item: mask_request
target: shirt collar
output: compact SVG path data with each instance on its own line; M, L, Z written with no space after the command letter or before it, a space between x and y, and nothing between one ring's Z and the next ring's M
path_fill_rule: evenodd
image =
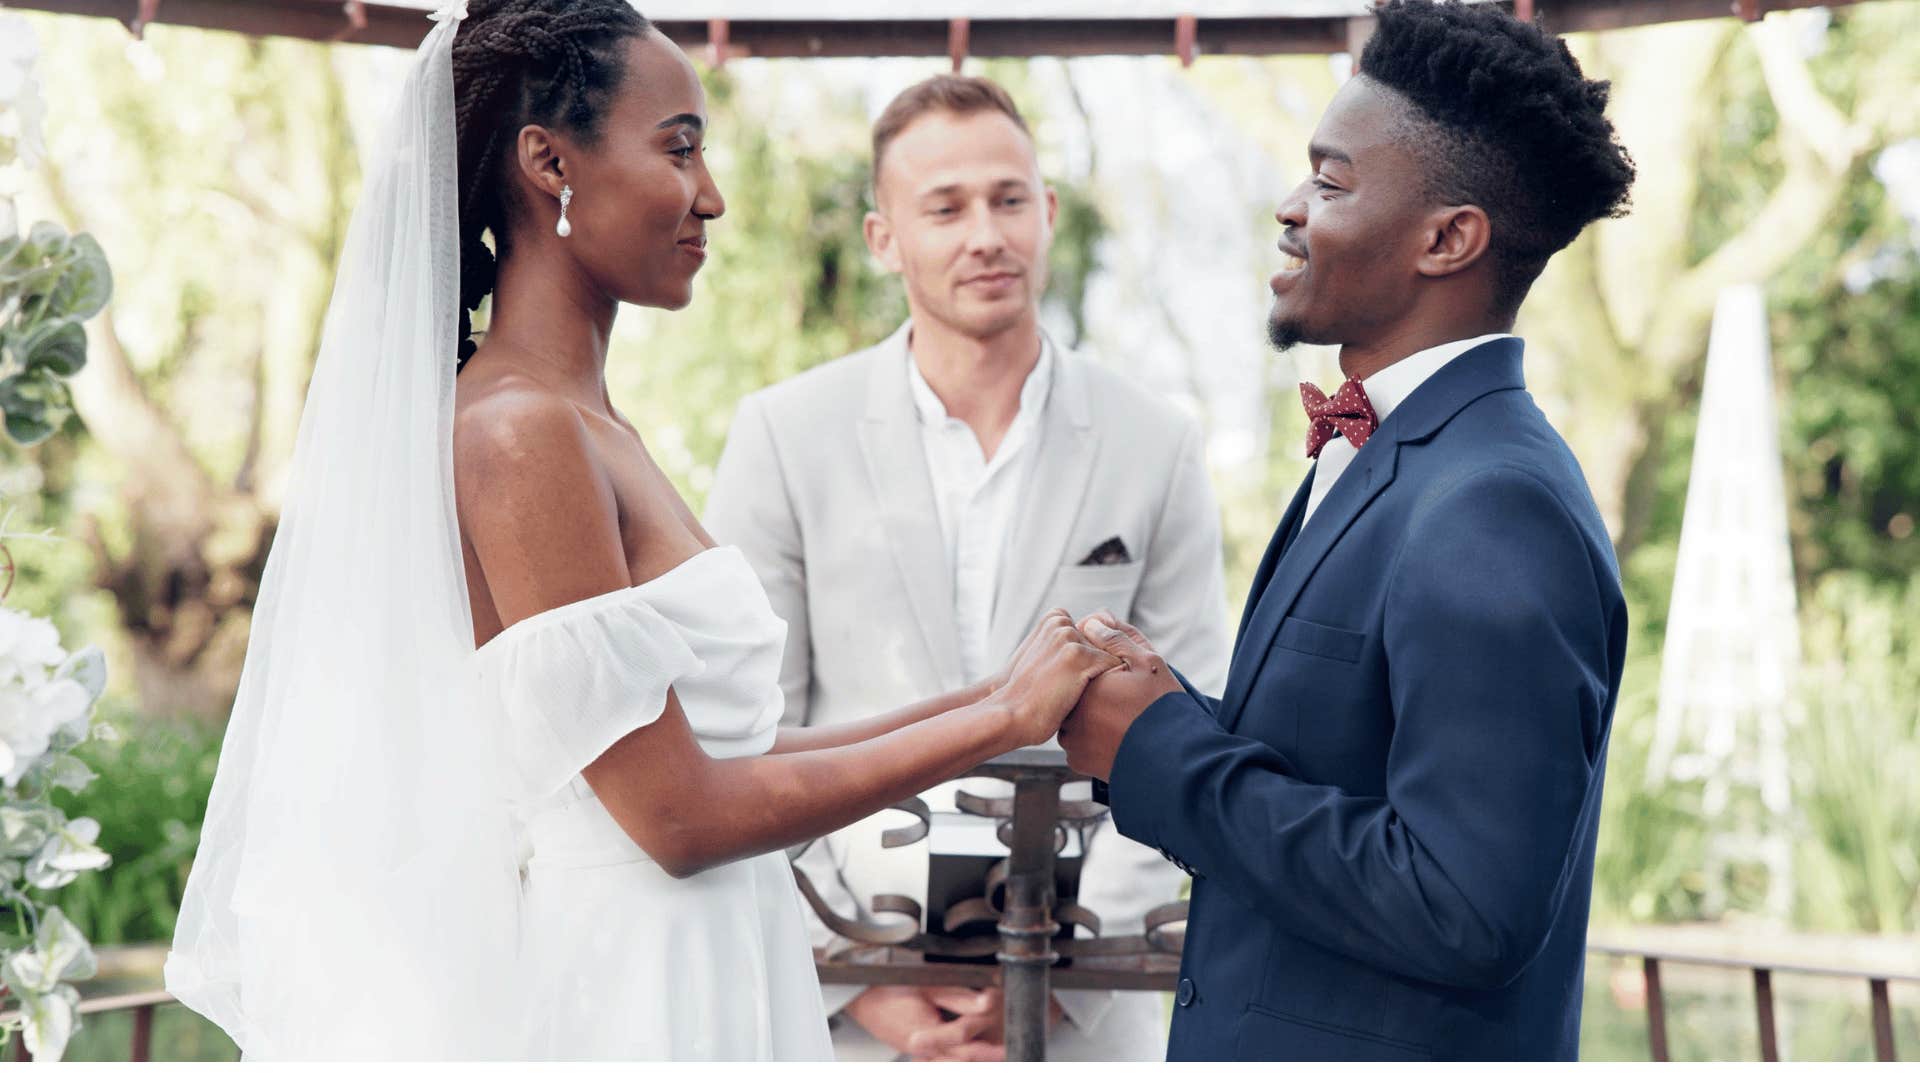
M1051 386L1054 363L1053 348L1049 339L1042 332L1040 357L1023 384L1016 421L1039 414ZM922 374L909 346L906 352L909 382L917 413L923 424L936 425L949 419L949 414L943 403Z
M1377 417L1382 422L1424 382L1454 359L1477 346L1516 335L1496 333L1473 338L1445 343L1415 353L1385 368L1362 381L1362 386Z

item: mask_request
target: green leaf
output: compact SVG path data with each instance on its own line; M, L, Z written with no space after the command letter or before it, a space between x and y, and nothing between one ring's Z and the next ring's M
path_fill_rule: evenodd
M78 373L85 365L87 344L85 332L78 322L63 319L46 324L27 341L16 346L21 361L26 368L42 368L60 377L70 377Z
M64 254L72 240L64 228L55 222L41 221L35 224L29 234L29 241L40 253L43 259L54 258Z
M90 234L82 233L71 238L71 258L54 291L51 311L80 322L91 318L105 307L111 296L113 285L111 270L105 252Z
M57 426L47 422L44 415L20 414L9 412L5 418L5 429L8 437L23 447L29 447L37 444L48 438L57 430Z
M71 411L66 388L44 368L37 368L0 380L0 410L5 412L5 426L8 436L23 446L29 446L42 441L55 432Z

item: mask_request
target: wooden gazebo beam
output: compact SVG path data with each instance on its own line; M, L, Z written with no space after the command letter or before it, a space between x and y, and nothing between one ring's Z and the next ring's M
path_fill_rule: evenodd
M1348 50L1366 20L1338 16L1232 17L834 20L820 19L660 20L661 30L691 53L721 38L729 57L941 57L953 54L955 21L965 21L965 54L977 57L1180 55L1189 41L1194 55L1328 54ZM114 19L132 28L145 14L155 23L225 30L254 35L412 47L422 39L429 24L422 9L389 3L309 0L4 0L5 6ZM1621 29L1645 24L1740 16L1754 19L1772 11L1853 3L1860 0L1535 0L1521 4L1557 32Z

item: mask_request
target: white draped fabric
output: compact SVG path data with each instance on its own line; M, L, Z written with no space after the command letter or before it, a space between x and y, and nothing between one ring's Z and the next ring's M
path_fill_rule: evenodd
M422 44L365 185L343 252L296 446L287 497L253 617L248 654L166 973L169 990L224 1028L251 1058L482 1058L514 1055L514 1005L499 976L515 945L517 882L494 746L475 734L470 670L473 640L453 499L451 440L458 271L455 140L450 52L457 21L448 10Z
M704 751L718 759L765 753L774 740L783 702L777 678L786 629L741 552L730 547L711 549L642 585L570 604L513 625L481 649L477 658L482 699L511 757L516 819L524 823L525 887L522 966L516 980L526 989L531 1025L528 1056L543 1059L831 1059L832 1052L800 898L784 853L774 852L677 880L663 871L616 823L578 772L618 738L658 717L670 685Z

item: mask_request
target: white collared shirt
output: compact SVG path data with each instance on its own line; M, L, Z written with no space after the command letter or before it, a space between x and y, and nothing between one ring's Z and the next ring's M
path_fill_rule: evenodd
M999 661L990 654L989 635L1004 554L1037 453L1029 450L1052 383L1054 363L1051 344L1042 336L1040 356L1022 387L1018 412L991 460L987 459L973 430L962 420L951 417L908 351L909 378L943 537L952 587L963 677L970 684L996 670Z
M1425 381L1455 358L1478 346L1515 335L1497 333L1435 346L1413 354L1362 380L1362 386L1381 423ZM1337 433L1322 447L1302 523L1302 528L1359 452L1345 437Z

